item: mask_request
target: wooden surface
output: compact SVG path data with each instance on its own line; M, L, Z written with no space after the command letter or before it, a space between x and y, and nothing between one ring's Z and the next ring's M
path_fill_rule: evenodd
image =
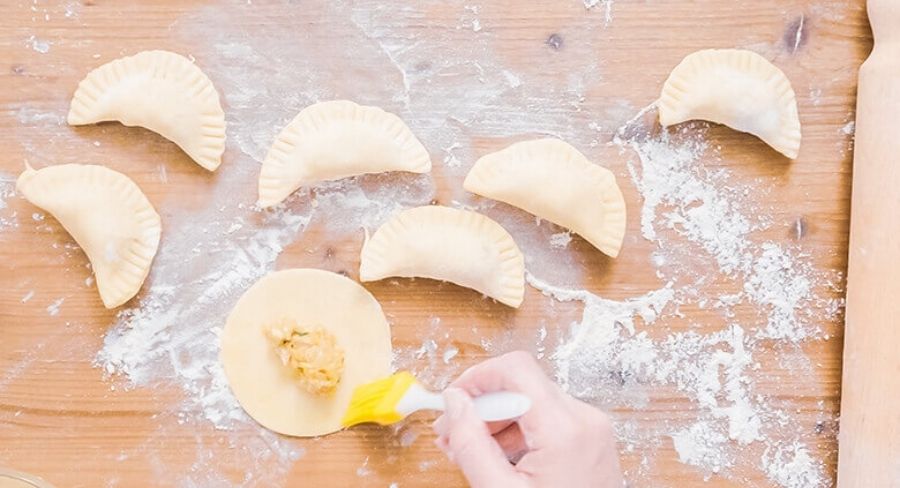
M229 117L229 142L222 171L211 176L188 160L174 145L149 132L113 124L75 129L61 123L76 84L93 66L143 49L162 48L194 55L201 67L212 66L228 36L242 39L281 35L284 52L308 52L308 59L293 59L319 74L295 80L300 97L285 93L284 104L265 106L281 124L308 102L308 96L352 98L404 113L414 133L422 134L428 125L457 124L441 112L414 114L417 100L405 111L394 89L420 80L398 71L390 56L366 57L372 50L359 40L377 35L345 17L387 19L405 28L382 42L411 43L433 37L451 43L468 41L518 70L551 92L571 88L570 70L591 62L598 72L578 89L583 95L546 113L548 132L560 134L617 174L629 207L628 235L621 257L611 261L576 238L568 249L583 288L611 299L625 299L662 286L648 263L655 246L639 237L640 196L629 179L624 155L589 145L592 137L608 142L612 132L586 128L626 100L632 114L655 99L669 70L687 53L707 47L745 47L757 50L784 70L797 92L804 137L800 160L786 164L755 139L716 126L707 133L712 146L721 145L721 166L734 172L737 181L765 186L764 202L774 223L759 239L797 243L819 270L846 270L851 158L848 136L840 131L853 117L856 71L872 45L862 1L614 1L608 23L604 3L589 10L579 1L430 3L417 8L378 8L379 2L147 1L8 1L0 5L0 178L15 178L26 160L37 165L71 162L103 163L134 178L163 216L163 246L172 241L171 219L198 209L236 165L253 165L240 146L241 119ZM36 209L18 197L8 197L0 218L15 218L19 225L0 230L0 465L37 474L58 486L184 486L265 485L257 474L273 468L263 462L247 463L241 445L260 446L258 431L220 432L207 423L181 420L170 408L186 395L177 385L165 381L124 391L117 379L107 379L92 363L116 314L103 308L94 288L85 286L87 260L54 219L33 220ZM428 336L429 319L437 316L449 342L459 348L458 368L510 348L532 349L541 324L558 338L579 314L578 304L555 304L529 286L524 306L517 313L455 287L420 281L366 285L381 302L393 328L395 349L416 350ZM432 444L426 417L416 417L403 428L418 435L407 448L390 429L364 428L320 439L295 442L305 453L290 469L283 484L294 486L456 486L464 481ZM757 359L762 368L754 373L755 391L791 412L794 433L834 477L841 368L841 323L839 319L818 324L829 338L801 344L812 369L796 373L775 359L779 344ZM359 233L326 236L329 222L316 221L279 256L276 267L314 266L357 275ZM614 408L613 417L650 431L697 415L696 406L672 390L659 389L643 409ZM703 486L705 474L680 462L669 437L661 436L652 462L634 486ZM516 138L500 125L474 130L462 142L469 157L501 148ZM424 138L436 161L434 199L444 204L458 197L462 176L442 168L440 149ZM760 470L747 470L732 477L713 475L706 483L717 486L774 486ZM672 324L651 333L661 335L713 323L715 311L684 307L694 325ZM256 84L276 83L283 66L245 75ZM249 204L255 197L255 180L251 178L233 196ZM642 462L642 452L623 452L624 467L634 473ZM499 347L482 348L483 337L506 338ZM751 323L757 318L750 308L734 320ZM229 88L220 74L208 71L221 91ZM554 261L531 264L538 272L554 269ZM58 298L65 298L56 316L47 311ZM437 88L434 97L467 95ZM478 28L473 28L471 5L477 4ZM520 101L522 114L531 110L528 99ZM213 464L217 474L204 477ZM463 169L475 160L466 156Z
M900 200L893 189L900 183L900 170L896 162L898 145L894 137L882 128L900 125L899 112L890 108L900 104L900 37L895 29L900 18L900 6L896 2L869 0L868 10L875 40L873 52L860 69L854 161L854 170L845 339L843 357L843 390L840 438L842 448L839 458L839 487L900 486L900 412L894 402L884 402L883 398L900 398L900 360L895 347L900 341L900 331L896 319L900 311L900 303L893 298L900 292L895 275L900 264L900 240L897 236Z

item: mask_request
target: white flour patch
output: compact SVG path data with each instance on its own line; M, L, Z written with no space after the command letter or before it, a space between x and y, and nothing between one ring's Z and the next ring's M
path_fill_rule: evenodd
M808 98L810 102L813 106L817 106L821 105L822 101L822 93L823 93L821 88L813 88L815 89L810 89ZM802 32L803 28L803 21L805 17L801 16L801 22L800 26L797 30L797 44L801 41Z
M10 228L14 228L18 226L16 213L10 210L7 200L15 195L15 178L11 175L0 172L0 232Z
M799 247L754 239L755 233L771 226L771 216L747 200L748 188L735 184L728 170L712 168L708 160L719 158L697 134L703 126L685 127L680 133L649 136L638 124L646 109L619 131L613 142L629 154L628 171L644 202L640 210L642 237L656 245L650 260L664 286L626 301L608 300L584 290L554 286L528 273L528 283L559 301L583 302L582 315L551 354L559 383L570 393L605 408L642 409L661 387L673 387L696 407L696 420L674 424L660 434L670 438L681 462L696 467L707 479L714 474L729 477L733 469L760 469L741 453L747 448L767 451L764 461L768 478L785 488L827 485L820 461L813 461L808 447L799 440L787 445L784 440L795 412L780 410L755 391L756 352L776 355L781 364L795 364L804 340L823 336L818 322L833 318L840 308L821 296L839 278L815 269ZM704 323L703 331L682 328L691 318L680 311L687 306L720 311L720 325ZM658 447L652 437L624 428L618 432L633 450L651 450ZM712 292L711 281L730 281L735 293ZM754 311L749 322L738 323L735 312L741 307ZM777 339L785 350L773 350L763 344ZM639 478L650 463L642 463L632 477Z
M824 467L822 462L813 458L806 447L798 442L787 445L783 445L772 448L767 448L761 459L763 468L768 478L773 482L781 486L795 488L823 486L824 474Z
M717 428L705 421L695 423L671 434L674 447L682 463L698 467L707 471L706 480L710 478L709 473L718 473L723 469L734 465L734 454L728 448L728 438L721 432L721 428Z
M462 147L459 143L455 143L443 149L445 154L443 159L443 163L450 168L456 168L461 166L461 161L454 152Z
M621 302L607 300L585 291L562 288L551 285L527 273L526 278L528 283L545 294L561 301L579 301L585 304L582 323L573 325L570 338L553 353L552 358L556 365L558 379L563 388L579 397L590 397L602 379L597 377L605 373L615 373L609 368L614 368L613 362L618 360L627 371L621 371L619 377L606 379L620 380L623 375L641 375L656 358L656 353L646 348L648 337L644 334L635 332L635 319L639 318L651 325L674 299L674 293L669 285L629 301ZM590 348L591 354L584 353Z
M61 306L66 298L59 298L46 307L46 312L51 316L55 316L59 315ZM28 300L23 300L23 302Z
M450 364L453 359L459 354L459 349L452 345L446 347L442 355L442 359L445 364Z
M65 4L64 11L64 17L68 19L78 19L82 5L80 1L70 1Z
M842 126L842 127L840 131L842 135L850 136L855 134L855 121L851 121Z
M44 40L38 38L31 34L25 41L25 46L39 53L44 54L48 53L52 44L50 41Z
M316 213L314 217L328 222L329 230L338 233L357 233L362 236L361 229L368 229L371 233L394 214L406 208L426 204L433 198L435 189L431 178L427 176L392 174L390 175L371 175L332 182L321 183L310 190L302 190L298 193L301 197L310 192L314 195Z
M746 259L748 242L746 237L754 227L749 219L739 211L740 200L735 198L736 191L723 186L728 175L723 171L707 171L698 157L707 150L706 144L700 140L690 139L682 144L671 144L667 135L657 139L649 139L641 142L617 140L618 144L631 147L640 157L639 161L631 160L628 165L629 172L644 201L641 211L641 231L644 238L664 244L658 233L658 227L673 230L713 256L722 272L728 275L749 271L749 264Z
M482 26L479 17L478 19L479 6L470 6L468 5L464 7L466 13L461 19L461 25L457 26L458 29L463 28L470 28L474 32L478 32L482 30Z
M460 351L452 344L450 330L443 326L440 317L431 316L423 326L421 334L423 341L418 346L410 347L394 347L393 367L396 371L407 370L413 373L420 382L428 388L436 391L442 390L461 372L459 363L452 360Z
M744 291L750 301L769 311L766 326L760 330L759 337L774 339L787 339L795 342L820 332L814 325L805 321L802 314L807 310L813 297L813 277L810 273L808 263L798 256L771 242L761 244L758 256L754 259L751 272L744 283Z
M604 10L604 25L607 26L612 22L613 18L612 12L614 0L583 0L584 7L589 10L601 5Z
M17 110L16 115L18 122L23 125L31 126L52 125L61 126L65 124L65 116L55 111L46 111L32 107L22 106Z
M708 280L709 264L705 260L712 258L719 272L737 283L741 290L728 298L728 303L718 300L716 305L728 311L746 299L768 317L765 325L752 327L758 337L796 341L821 334L811 314L827 317L827 313L809 309L818 300L817 287L822 288L830 279L827 274L814 269L806 256L794 245L754 241L752 234L771 226L771 218L747 201L750 188L731 184L731 175L726 169L710 169L704 164L707 158L717 159L701 139L665 133L660 137L626 140L619 134L615 140L616 144L633 149L639 157L628 162L629 172L644 200L641 210L642 236L660 246L656 258L667 265L658 267L663 276L680 276L690 273L700 282ZM698 246L707 257L695 252Z
M559 249L565 249L569 244L572 240L571 232L559 232L561 233L552 234L550 237L549 243L551 247Z

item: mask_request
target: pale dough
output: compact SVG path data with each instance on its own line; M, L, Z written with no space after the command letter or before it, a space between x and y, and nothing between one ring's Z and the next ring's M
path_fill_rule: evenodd
M248 414L265 427L283 434L304 437L322 435L338 431L355 387L388 376L391 372L391 343L389 327L379 304L371 294L356 282L337 274L317 269L293 269L272 273L260 280L244 293L231 312L221 336L220 358L231 388L240 404ZM331 395L314 395L298 386L296 378L290 369L285 367L267 335L266 327L285 318L304 324L314 324L332 333L345 353L343 374L336 390Z
M574 147L558 139L546 138L516 143L498 152L485 155L477 161L465 179L464 188L471 192L519 207L535 215L576 232L605 254L615 258L621 249L626 227L626 210L624 198L613 174L608 170L592 163Z
M344 100L317 103L302 110L278 135L263 163L259 180L259 205L264 208L278 204L301 186L363 174L396 171L425 173L431 170L431 161L427 150L398 116L373 106L365 106Z
M133 297L140 289L148 274L160 240L161 224L159 216L139 187L127 176L102 166L92 165L67 164L48 167L38 170L28 167L18 178L16 188L28 201L53 215L73 237L88 257L95 275L97 287L104 305L108 308L118 307Z
M775 149L791 159L798 157L801 141L801 128L795 94L790 82L783 72L770 62L755 52L737 49L707 49L690 54L673 70L664 85L658 106L660 122L664 127L690 120L699 119L723 124L737 130L755 135Z
M374 281L394 276L405 277L421 277L447 281L476 290L510 307L519 307L524 298L524 257L512 237L500 224L479 213L440 206L423 206L402 211L384 224L364 244L361 255L360 281Z
M141 52L135 55L114 60L91 71L80 83L73 97L68 117L69 125L82 125L108 121L118 121L127 126L140 126L153 131L174 142L198 164L209 171L214 171L220 165L225 146L225 119L219 96L210 79L186 57L171 52L158 50Z

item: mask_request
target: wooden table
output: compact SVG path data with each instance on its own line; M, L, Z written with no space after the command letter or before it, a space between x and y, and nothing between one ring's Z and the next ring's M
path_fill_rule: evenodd
M473 158L539 132L562 137L617 174L629 207L628 235L621 257L609 260L577 238L563 252L539 253L535 247L558 228L526 226L529 217L501 206L485 211L512 228L536 276L620 301L662 286L649 261L657 245L640 237L640 197L627 173L628 155L606 145L616 128L656 98L668 71L687 53L707 47L745 47L758 51L787 72L797 93L804 135L800 160L788 164L752 137L713 126L704 137L721 155L709 167L732 171L732 181L766 190L751 196L771 218L771 225L753 238L795 245L824 273L845 270L851 172L851 141L856 70L872 45L862 0L656 1L617 0L588 7L577 0L542 2L353 2L12 0L0 7L0 192L7 191L26 160L36 166L70 162L105 164L134 178L164 218L163 252L141 298L177 266L159 265L183 250L193 233L200 244L235 212L244 216L243 232L262 225L260 214L237 206L255 200L256 163L278 129L301 108L318 99L349 98L400 113L435 158L434 182L398 175L362 179L362 187L400 185L401 193L370 191L370 200L384 203L401 194L403 204L473 204L459 186ZM88 261L58 223L17 196L5 195L0 216L0 465L37 474L58 486L388 486L452 486L465 481L433 446L427 416L413 418L399 429L363 428L314 440L281 440L244 421L222 431L182 406L198 393L185 392L179 379L165 372L130 389L126 378L108 378L93 363L117 314L104 309L89 279ZM519 347L550 354L582 310L579 303L557 303L531 287L519 312L485 301L470 291L423 280L367 284L391 320L398 361L440 384L477 360ZM93 67L126 54L156 47L192 55L220 89L230 125L224 166L213 176L193 164L174 145L147 131L113 124L72 129L64 124L68 101L79 80ZM794 370L782 345L772 340L755 351L754 392L790 414L790 432L823 462L827 479L834 475L840 382L841 318L818 322L820 339L804 341L795 357L808 358L807 367ZM659 435L653 450L623 441L623 461L634 486L695 486L708 477L714 486L776 486L752 460L717 475L681 463L666 432L698 415L697 404L671 388L657 388L640 409L608 397L603 403L619 423ZM360 231L348 222L384 220L337 198L338 190L319 205L336 205L287 238L274 268L313 266L357 275ZM655 338L686 330L708 332L723 327L718 311L685 304L681 310L694 324L668 319L646 328ZM175 293L187 321L197 284L186 283ZM200 275L219 265L207 248L194 262ZM732 321L750 326L760 320L754 307L743 307ZM223 317L241 290L231 290L216 308ZM308 208L309 195L293 200L288 209ZM820 293L829 300L841 297L840 285ZM761 446L753 444L741 454L759 459Z

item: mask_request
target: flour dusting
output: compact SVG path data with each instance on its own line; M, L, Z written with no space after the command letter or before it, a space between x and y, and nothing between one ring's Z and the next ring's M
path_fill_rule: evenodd
M7 229L18 227L16 213L10 210L7 200L15 195L15 178L11 175L0 172L0 233Z
M44 40L38 38L31 34L25 41L25 46L41 54L45 54L49 52L51 46L51 42Z
M48 315L53 316L59 315L61 307L65 299L66 298L60 298L55 300L49 305L45 309ZM28 301L26 300L23 299L23 301Z
M786 487L808 487L821 486L824 478L823 467L821 461L812 458L807 448L798 442L788 445L782 445L767 449L762 458L762 464L768 478L773 482Z
M633 110L633 100L597 101L595 87L602 85L604 61L580 36L613 21L614 0L571 2L586 20L565 32L535 39L535 57L522 66L502 53L490 9L457 1L446 18L432 18L427 7L407 2L325 2L278 10L278 22L267 22L265 32L247 32L246 21L266 8L245 0L191 11L170 26L172 37L182 43L222 94L228 120L228 152L216 175L197 175L199 203L187 210L179 198L162 199L158 210L167 217L160 250L142 294L111 323L94 363L107 375L111 389L174 388L180 396L154 418L158 427L147 441L119 454L122 459L149 457L154 477L186 486L282 485L293 467L315 443L286 438L267 431L248 418L232 396L218 360L219 336L228 313L241 293L272 269L286 249L325 242L359 240L400 210L434 201L489 214L511 232L526 256L528 284L543 293L539 321L527 334L513 326L489 331L470 328L475 339L465 347L446 320L423 311L415 342L394 348L394 368L409 370L432 388L443 388L461 372L472 345L494 355L524 346L549 362L559 383L572 394L615 413L619 438L628 454L640 453L641 460L627 475L638 487L652 474L658 451L673 448L678 460L706 479L724 477L740 482L750 469L782 488L826 487L829 477L812 444L796 429L796 415L766 393L757 371L770 353L785 370L812 368L802 348L810 340L829 340L822 324L840 315L843 302L822 292L840 288L841 277L817 269L798 238L781 240L760 237L774 226L772 211L753 202L764 201L769 179L741 185L706 136L707 126L699 122L656 134L640 123L650 106L616 131ZM626 164L618 180L637 189L641 203L628 210L640 218L640 243L652 247L646 263L659 282L614 301L588 288L573 234L518 210L467 194L459 183L478 156L474 148L487 144L498 149L516 138L541 136L564 138L593 157L603 148L619 151ZM380 106L399 115L432 153L433 175L369 175L303 188L270 212L253 208L258 169L277 133L303 108L314 102L340 98ZM24 105L13 112L20 126L30 131L65 131L64 113ZM155 446L186 432L195 438L188 466L171 467ZM649 431L637 417L674 397L685 416L669 418ZM0 174L0 232L18 225L6 201L14 195L14 176ZM395 444L404 449L416 445L420 433L403 424L395 430ZM561 67L561 56L575 56L583 62L570 63L556 80L529 66ZM372 478L381 473L372 456L353 468L359 476ZM31 34L24 47L44 55L55 44ZM67 19L86 16L79 2L68 1L57 13ZM161 163L151 176L164 185L176 180ZM65 316L64 299L48 300L47 314ZM574 308L572 323L558 323L557 309ZM412 471L427 473L437 462L427 459ZM838 131L847 137L854 132L852 121ZM25 288L20 300L40 300ZM691 319L704 313L702 326ZM205 429L216 436L194 434Z
M295 68L267 78L266 85L246 82L247 71L265 72L272 69L272 58L286 55L276 33L240 44L219 27L222 13L207 8L196 20L214 49L204 55L195 54L198 63L212 76L228 104L228 137L237 148L217 172L217 181L202 210L187 213L163 205L161 212L171 214L151 276L137 306L121 311L95 361L108 375L121 377L126 388L176 384L184 391L184 400L169 412L181 425L207 424L227 435L240 435L242 445L234 453L234 460L209 458L201 440L191 472L179 475L194 485L226 485L228 462L244 464L249 482L266 485L279 484L303 451L301 442L271 434L247 417L232 395L218 359L220 333L233 303L250 285L275 268L276 258L314 223L326 223L332 235L362 236L362 228L374 229L400 209L427 203L434 197L431 178L414 175L375 175L332 182L301 190L273 210L262 212L252 207L259 164L279 129L303 107L334 95L313 91L296 95L296 85L316 86L319 70L303 65L304 53L296 53L299 64L290 59L276 65ZM283 28L281 35L290 36L292 31ZM163 168L159 180L168 180ZM160 426L160 436L170 427Z
M654 392L669 386L696 406L696 419L672 425L666 432L681 462L698 468L708 480L712 475L732 477L759 466L749 461L744 449L761 450L768 479L785 488L817 487L828 485L820 461L811 460L808 446L798 440L787 443L783 440L792 412L783 410L756 391L753 371L759 367L755 354L771 339L798 349L807 338L823 338L818 322L833 319L842 306L823 296L840 277L816 270L797 246L756 239L755 234L772 226L770 216L746 200L746 189L732 182L733 176L725 169L711 169L708 163L720 157L704 142L702 127L688 127L674 133L649 134L640 124L643 110L612 139L628 159L628 171L644 202L640 210L641 235L657 247L650 260L663 284L660 288L624 301L607 300L588 291L554 286L529 274L528 283L557 300L583 302L582 316L551 355L560 384L572 394L608 409L625 406L639 410L654 401ZM680 311L689 306L718 312L719 330L705 325L704 332L683 327L691 318ZM620 432L634 449L653 450L656 444L624 428ZM713 291L711 282L725 280L735 292L727 294ZM787 347L785 351L774 351L784 365L800 354ZM747 323L737 318L740 311L751 320ZM651 465L642 464L637 474Z
M551 247L555 248L562 249L566 248L572 240L572 236L570 232L562 232L551 235L550 238L549 243Z
M846 136L851 136L855 134L855 121L851 120L841 127L840 132L842 134Z
M612 12L614 0L583 0L584 7L589 10L602 4L604 11L604 17L605 25L609 25L613 19Z

